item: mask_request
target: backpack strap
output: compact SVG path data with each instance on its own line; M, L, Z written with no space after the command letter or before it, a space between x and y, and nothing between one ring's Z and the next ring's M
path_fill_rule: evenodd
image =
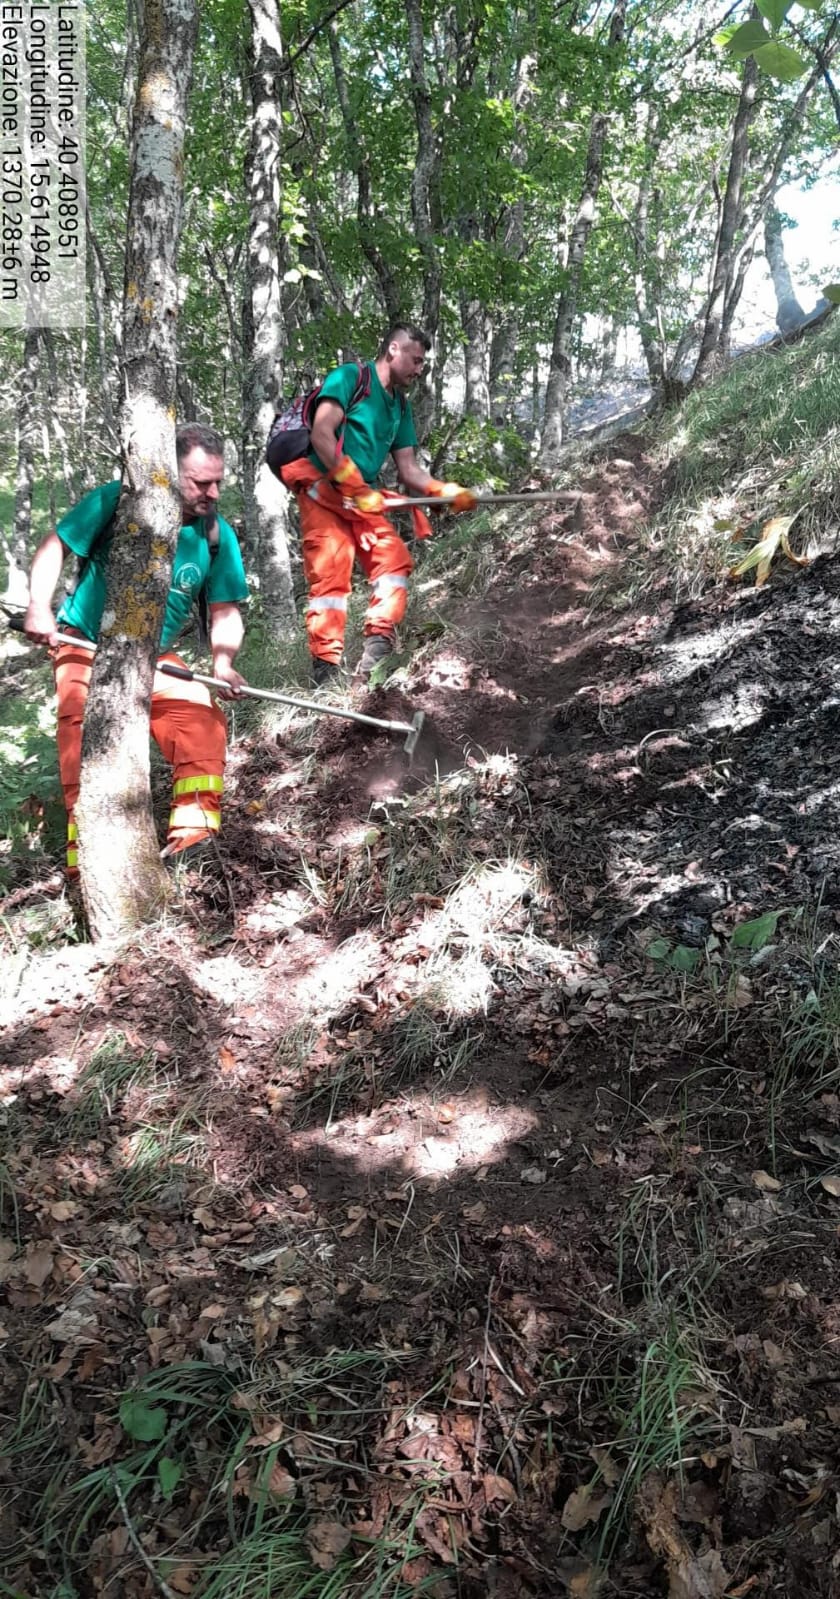
M200 647L206 647L209 643L209 608L205 580L197 599L199 639ZM220 543L220 527L217 513L214 511L204 517L204 530L210 554L211 570L213 562L219 551Z

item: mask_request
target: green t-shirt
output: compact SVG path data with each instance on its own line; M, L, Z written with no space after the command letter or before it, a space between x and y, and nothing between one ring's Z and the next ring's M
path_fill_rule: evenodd
M358 363L352 362L336 368L324 379L319 398L327 398L340 404L345 411L344 432L344 451L355 462L367 483L374 484L391 449L417 446L417 439L409 402L383 388L374 363L369 364L371 383L369 396L359 401L348 410L359 376ZM314 451L309 452L309 460L324 471L335 463L323 463Z
M205 588L208 603L240 603L248 599L247 581L235 531L222 517L218 517L219 543L212 557L205 530L205 518L200 516L180 530L173 561L170 591L167 598L160 648L169 649L188 624L194 603ZM66 598L58 613L58 621L79 629L89 640L96 642L106 599L106 571L113 534L101 537L116 512L121 486L116 480L90 491L57 525L58 536L85 564L75 592Z

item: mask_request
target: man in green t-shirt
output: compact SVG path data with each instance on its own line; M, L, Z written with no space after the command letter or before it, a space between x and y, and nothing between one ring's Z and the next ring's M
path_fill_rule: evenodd
M88 493L41 543L31 563L29 604L24 620L24 632L31 639L52 648L58 701L57 735L60 775L68 818L67 868L70 876L79 868L74 810L79 790L83 718L92 668L92 645L97 639L106 600L106 575L121 485L116 479ZM184 665L172 648L189 622L194 602L207 601L213 672L227 687L213 691L221 698L234 698L245 681L232 664L244 638L240 606L248 597L247 582L235 531L216 511L224 471L223 440L217 430L192 422L177 428L176 442L183 521L175 551L161 637L161 661ZM205 685L155 673L151 706L151 733L173 769L173 800L164 857L205 844L219 828L227 736L225 717ZM72 552L82 563L78 584L53 617L52 600L66 556ZM78 637L78 644L58 643L58 631Z
M407 394L423 369L430 340L415 326L401 324L390 327L365 375L365 393L358 398L359 366L353 361L330 371L319 390L311 432L309 456L282 467L282 481L296 493L301 521L304 571L310 592L306 623L315 684L324 684L340 675L347 607L355 559L362 567L373 591L364 621L365 645L356 673L365 679L395 647L396 628L406 611L408 580L413 564L409 551L383 513L385 500L375 484L389 453L393 453L399 479L409 494L450 498L453 511L471 510L478 501L468 489L432 478L416 458L417 439Z

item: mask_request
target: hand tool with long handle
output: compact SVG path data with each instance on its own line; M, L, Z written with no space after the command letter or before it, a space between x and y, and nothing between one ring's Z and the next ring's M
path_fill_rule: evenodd
M546 501L565 501L576 504L580 498L580 491L536 491L530 492L496 494L479 492L474 496L479 506ZM428 496L416 498L389 493L385 497L385 509L420 508L448 508L456 496L443 497L439 496Z
M403 750L410 758L414 753L425 718L422 710L416 713L411 723L382 719L347 709L325 705L298 697L243 685L239 689L236 697L249 697L289 705L321 715L332 716L371 726L392 733L407 734ZM161 663L156 669L167 675L186 681L195 681L213 688L229 690L230 685L211 676L169 663ZM95 651L96 645L82 638L58 632L56 636L58 642ZM24 633L21 617L7 615L8 626L14 631Z

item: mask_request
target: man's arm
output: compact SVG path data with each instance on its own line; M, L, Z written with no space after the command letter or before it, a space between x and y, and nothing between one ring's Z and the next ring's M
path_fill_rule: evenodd
M328 399L322 399L317 406L310 433L311 446L329 473L337 459L337 435L345 416L342 406L336 402Z
M228 685L226 690L218 690L220 697L226 699L236 697L246 681L233 667L233 661L242 644L244 636L244 625L238 604L225 602L209 604L209 621L210 643L213 660L213 676L220 679Z
M418 461L413 447L406 446L392 451L399 479L409 494L421 497L444 497L452 501L449 508L456 512L474 509L478 502L474 494L469 490L454 482L445 482L435 479Z
M53 595L60 578L64 562L69 550L56 533L51 531L37 548L31 565L29 584L29 601L23 624L24 634L34 642L53 646L57 644L57 627L52 608Z
M428 485L434 481L428 471L418 461L413 447L405 447L392 451L397 470L398 478L408 493L417 496L426 496L429 492Z

